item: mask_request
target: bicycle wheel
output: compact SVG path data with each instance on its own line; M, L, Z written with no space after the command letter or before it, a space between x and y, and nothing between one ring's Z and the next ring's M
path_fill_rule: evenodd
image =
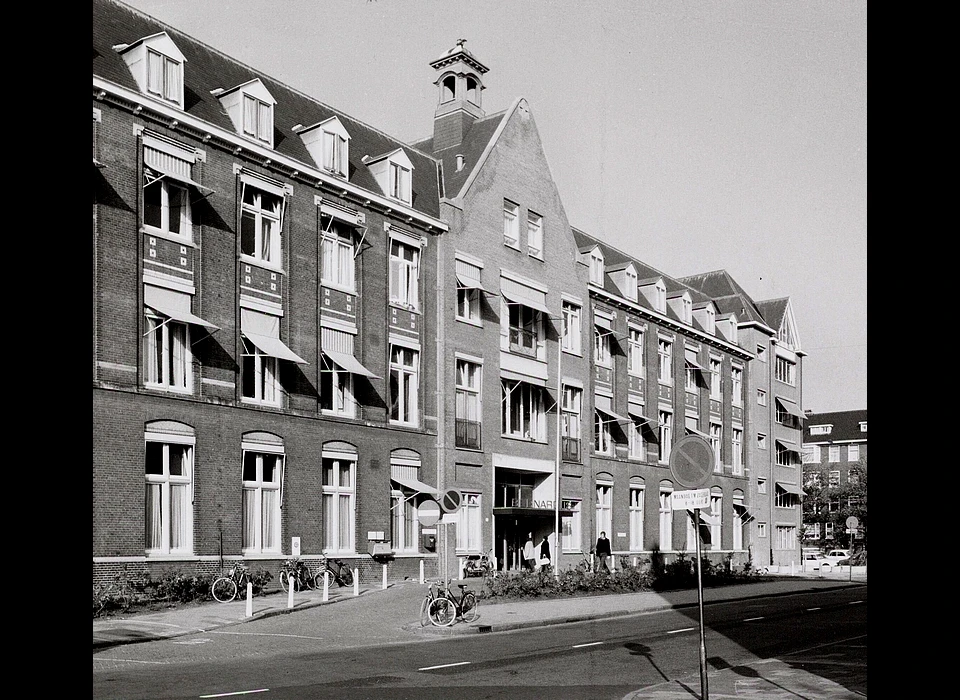
M453 602L446 598L437 598L431 602L428 613L429 619L434 625L444 627L449 626L456 620L456 607Z
M211 588L211 592L215 600L225 603L234 600L237 595L237 585L230 577L220 577L215 580Z
M291 574L291 572L285 570L281 570L280 575L280 584L283 591L288 592L289 583L288 578ZM299 592L301 589L301 583L299 578L295 575L293 575L294 592Z
M421 627L425 627L430 622L429 611L430 605L434 599L431 595L426 595L421 603L420 610L420 621Z
M471 591L467 591L464 595L461 604L461 616L465 622L472 622L477 618L478 614L479 598Z
M339 581L341 586L349 586L353 585L353 574L351 570L345 566L340 569Z
M308 570L304 569L301 573L302 587L308 590L314 590L316 587L315 581L315 577L311 576Z

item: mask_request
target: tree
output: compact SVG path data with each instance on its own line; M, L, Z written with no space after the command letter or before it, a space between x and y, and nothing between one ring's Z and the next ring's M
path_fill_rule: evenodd
M817 543L822 545L827 543L824 536L827 523L831 524L834 535L833 545L851 548L866 547L867 531L867 459L865 455L848 472L848 476L846 485L829 487L828 466L818 466L804 471L805 480L803 506L803 521L806 526L816 523L820 524L821 536ZM846 519L852 515L859 519L857 539L846 533Z

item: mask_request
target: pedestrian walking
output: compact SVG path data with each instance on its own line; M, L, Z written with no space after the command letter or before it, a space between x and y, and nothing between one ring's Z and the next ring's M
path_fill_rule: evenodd
M535 553L532 532L530 532L521 552L523 567L528 571L533 571L535 563Z
M598 558L597 569L598 573L601 569L605 569L608 573L610 570L608 563L607 564L608 557L612 556L612 552L609 539L607 539L605 531L601 531L595 547L595 552Z

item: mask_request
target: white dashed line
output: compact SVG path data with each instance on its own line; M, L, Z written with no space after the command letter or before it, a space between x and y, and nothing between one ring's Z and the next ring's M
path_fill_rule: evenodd
M216 694L202 695L198 697L202 698L214 698L232 696L263 692L268 692L270 689L256 689L258 690L240 691Z
M816 611L822 609L819 607L812 607L805 610L810 611Z
M456 663L446 664L420 668L418 671L434 670L437 669L452 667L470 664L472 662L458 662Z
M668 631L667 634L671 634L689 631L691 631L695 629L694 627L687 627L689 628L685 628L674 630Z
M764 619L764 616L759 616L757 617L747 618L742 621L747 622L748 622L760 620Z
M572 646L572 648L581 648L586 647L603 644L603 642L594 642L592 643L587 643L575 645Z
M855 601L850 601L848 604L852 605L857 604L859 604L863 602L862 600L859 600Z

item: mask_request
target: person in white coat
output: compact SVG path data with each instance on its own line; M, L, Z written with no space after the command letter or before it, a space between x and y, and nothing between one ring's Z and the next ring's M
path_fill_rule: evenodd
M522 557L522 566L528 571L533 571L536 563L536 556L532 534L533 533L528 533L528 537L523 547L521 555Z

